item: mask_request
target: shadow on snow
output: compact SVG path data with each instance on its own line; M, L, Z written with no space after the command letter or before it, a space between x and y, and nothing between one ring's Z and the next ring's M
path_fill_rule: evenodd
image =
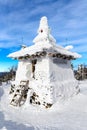
M34 130L34 127L26 127L25 125L21 124L17 124L16 122L8 121L4 119L4 115L3 112L0 111L0 128L1 130L4 126L6 129L7 130Z
M1 99L1 98L4 93L4 91L2 87L0 87L0 101Z

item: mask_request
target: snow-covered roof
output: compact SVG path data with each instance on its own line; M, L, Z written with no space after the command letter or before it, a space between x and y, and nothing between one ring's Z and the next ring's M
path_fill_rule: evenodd
M38 35L35 37L33 41L35 44L31 46L24 48L16 52L9 54L8 57L14 58L25 57L27 55L31 56L32 55L36 55L36 53L39 53L44 51L48 54L50 53L55 54L53 53L64 55L69 57L70 55L72 58L73 59L79 58L82 56L78 54L73 52L68 51L67 49L60 46L57 46L56 41L52 35L50 33L50 28L49 28L47 19L44 15L44 17L42 17L40 23L38 31Z
M72 52L71 52L60 46L53 46L49 44L44 45L46 44L41 45L43 44L40 45L42 46L38 45L33 45L29 47L27 47L16 52L9 54L8 57L14 58L18 58L22 56L23 57L27 56L25 55L30 55L30 56L34 54L34 56L37 52L41 52L46 51L48 53L53 53L54 54L55 53L68 56L71 56L76 59L76 58L80 58L82 56L76 53Z

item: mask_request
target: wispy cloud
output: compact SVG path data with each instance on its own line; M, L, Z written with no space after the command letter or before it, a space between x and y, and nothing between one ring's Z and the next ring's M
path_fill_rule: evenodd
M23 0L19 0L19 3L17 0L9 2L9 0L5 0L4 2L1 0L0 3L4 6L8 7L8 3L9 4L9 8L8 11L5 11L5 16L0 14L1 16L1 22L2 28L0 25L1 30L0 31L1 33L3 29L4 30L2 34L4 37L4 35L8 35L7 39L12 37L16 37L15 38L25 33L27 38L29 32L30 37L29 38L31 37L30 33L31 31L33 35L35 35L35 31L37 30L39 22L39 18L44 15L47 15L49 19L49 23L53 30L53 33L55 37L59 37L60 40L62 36L63 40L64 39L69 36L74 37L82 35L82 33L84 33L85 28L87 25L87 20L86 16L87 12L86 7L87 7L86 0L80 1L82 0L74 0L66 3L66 1L64 0L60 1L56 0L45 0L44 2L40 0L31 2L31 0L30 1L30 2L26 0L26 2ZM19 7L18 10L16 10L18 6ZM14 7L13 9L11 8ZM23 5L24 3L24 7ZM13 45L14 47L14 44Z
M0 51L1 49L0 53L3 53L4 61L2 62L7 62L7 59L5 58L7 54L8 53L4 53L7 48L8 52L9 53L13 51L16 51L22 43L22 42L27 45L31 45L34 37L37 35L37 30L39 25L39 21L42 16L47 16L49 21L49 26L50 26L52 30L52 34L55 38L58 44L65 46L65 45L69 45L69 44L74 46L74 49L71 51L75 51L78 52L83 55L83 58L80 60L84 61L87 60L87 13L87 0L0 0ZM79 59L77 63L81 62L80 61ZM8 62L8 66L10 66L9 64ZM23 42L22 40L23 37Z

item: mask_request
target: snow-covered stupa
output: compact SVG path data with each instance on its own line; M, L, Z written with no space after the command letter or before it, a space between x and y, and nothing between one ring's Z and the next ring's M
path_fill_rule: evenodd
M45 16L41 18L39 27L38 32L38 34L33 41L34 43L34 45L27 47L24 46L22 49L16 52L10 54L7 56L18 60L19 60L18 66L15 79L11 86L11 90L10 92L13 96L11 100L11 104L15 106L20 106L27 102L30 104L34 105L35 104L45 106L46 108L51 107L54 103L63 98L66 99L78 93L79 89L78 87L78 83L74 77L73 71L71 65L71 60L74 60L80 57L80 55L76 53L68 51L68 50L60 46L56 45L56 41L53 37L50 32L50 28L49 28L47 19Z

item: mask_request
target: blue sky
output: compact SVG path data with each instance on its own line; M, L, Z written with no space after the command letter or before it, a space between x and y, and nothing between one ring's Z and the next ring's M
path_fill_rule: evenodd
M23 38L23 44L25 44L29 46L33 44L32 42L34 38L37 34L37 30L39 25L39 21L42 16L47 16L48 18L49 26L51 27L52 33L52 34L55 38L57 42L57 44L61 45L65 47L67 45L72 45L74 46L73 51L80 53L82 56L82 58L75 61L74 62L74 66L76 67L77 65L82 63L87 64L87 0L0 0L0 71L5 71L9 70L10 67L17 64L17 61L11 59L6 57L9 53L19 50L22 43L22 36Z

